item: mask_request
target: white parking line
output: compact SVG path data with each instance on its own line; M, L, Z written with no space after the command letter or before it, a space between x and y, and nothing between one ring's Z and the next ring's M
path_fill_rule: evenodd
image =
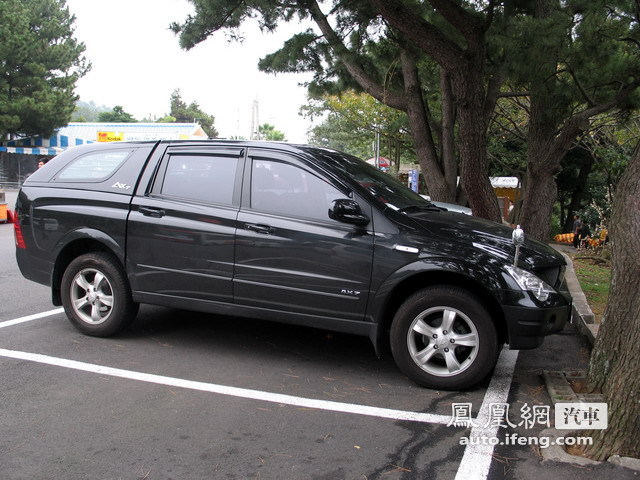
M3 328L18 324L23 323L42 318L62 313L65 311L62 307L57 309L22 317L16 319L0 322L0 328Z
M55 366L104 375L169 386L189 389L243 398L307 408L377 417L391 419L436 424L447 424L452 419L448 416L367 406L306 398L201 382L120 369L26 352L0 349L0 356Z
M481 480L487 478L491 464L494 447L493 443L481 442L481 438L492 439L497 438L499 426L496 422L491 422L490 409L490 404L503 404L507 402L518 354L518 350L509 350L505 347L501 353L492 378L479 411L478 416L473 423L478 426L472 428L469 437L469 444L467 445L456 475L455 480Z

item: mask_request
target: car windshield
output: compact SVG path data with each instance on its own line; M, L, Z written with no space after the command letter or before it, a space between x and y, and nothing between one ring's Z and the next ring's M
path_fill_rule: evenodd
M344 176L348 177L357 183L371 196L391 209L398 211L405 211L413 209L438 209L434 205L393 177L358 158L350 155L335 151L316 148L308 150L316 157L320 157L325 164L331 165L332 169L339 170Z

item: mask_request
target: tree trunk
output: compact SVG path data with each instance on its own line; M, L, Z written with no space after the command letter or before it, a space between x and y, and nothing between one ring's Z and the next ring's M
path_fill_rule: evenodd
M592 153L587 151L583 150L580 156L583 162L579 169L577 185L573 192L572 191L571 200L566 211L566 217L561 217L561 221L564 221L563 228L563 232L571 232L573 227L573 217L576 212L580 210L583 197L587 187L588 178L595 162L595 159Z
M608 405L609 421L607 429L587 432L593 439L593 445L585 447L586 456L602 461L613 454L640 458L640 443L637 436L640 431L640 362L637 350L640 342L640 257L637 252L640 234L640 149L638 147L617 188L610 228L612 243L612 279L609 300L591 356L588 378L591 388L602 391Z
M553 207L557 197L557 187L553 173L551 174L543 169L536 169L532 166L528 164L524 185L525 185L522 204L517 221L528 235L540 241L547 242L550 236L550 219L553 211Z
M500 222L501 216L496 196L491 185L488 174L489 170L488 165L486 133L484 110L485 91L482 82L482 67L479 65L479 72L471 71L467 73L457 72L452 77L453 92L456 97L460 141L460 174L462 186L467 196L474 215L483 218Z
M559 171L561 157L555 154L552 148L555 138L557 121L552 114L553 110L549 96L545 93L535 91L531 96L529 138L529 146L527 154L527 168L525 177L522 207L517 221L528 235L540 241L548 242L550 234L550 220L557 197L557 185L555 181L555 176ZM543 90L543 85L537 85L538 89Z
M557 105L558 99L553 96L556 82L555 78L557 67L557 52L551 51L548 55L539 57L542 59L535 74L531 79L531 90L527 161L527 169L525 178L522 207L517 221L528 235L540 241L547 242L550 236L550 221L557 195L557 187L554 176L560 171L560 161L562 157L553 147L560 121L558 112L562 110L562 105ZM536 0L534 4L534 18L539 19L547 19L552 13L557 0ZM561 51L561 39L557 49Z
M469 198L474 215L499 222L501 217L497 199L489 182L486 134L488 108L484 65L485 59L485 33L487 25L483 21L481 17L466 10L456 2L445 0L428 0L432 7L463 37L466 48L462 48L458 43L456 35L448 37L438 28L416 13L403 2L399 0L371 0L372 3L389 24L400 31L421 50L432 58L451 76L452 93L455 100L460 142L460 174L462 186Z
M442 113L442 132L441 136L442 156L442 163L445 180L447 187L447 198L444 202L456 203L457 191L458 163L455 148L455 102L452 90L451 79L450 75L442 68L440 74Z
M449 202L455 197L455 183L451 188L447 183L436 147L432 130L428 120L427 110L422 93L422 87L419 77L415 57L406 49L402 54L402 67L404 83L407 115L416 153L429 195L434 200Z

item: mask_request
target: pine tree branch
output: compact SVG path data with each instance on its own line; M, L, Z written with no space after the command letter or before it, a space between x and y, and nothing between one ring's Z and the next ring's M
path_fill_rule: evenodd
M621 88L617 95L607 102L595 105L574 115L574 116L567 120L560 130L552 146L545 162L541 164L541 168L551 168L569 149L579 135L588 130L590 125L590 120L592 117L605 112L613 108L633 93L640 85L640 80L636 80L631 83Z
M371 0L371 2L388 23L402 33L423 51L433 58L439 65L449 71L459 70L465 67L465 51L454 42L445 36L443 32L411 10L400 0Z
M573 79L580 93L583 97L589 106L592 107L596 106L596 102L592 99L582 85L574 71L570 68L566 69Z
M428 0L435 10L439 12L455 29L459 31L470 44L477 42L477 39L483 35L485 28L484 22L481 17L470 12L451 0Z
M363 89L367 93L388 106L403 111L407 108L406 101L403 95L392 92L383 87L368 74L366 72L359 63L356 55L348 49L341 38L333 28L315 0L302 0L298 2L308 10L312 18L318 26L324 37L337 56L354 79Z

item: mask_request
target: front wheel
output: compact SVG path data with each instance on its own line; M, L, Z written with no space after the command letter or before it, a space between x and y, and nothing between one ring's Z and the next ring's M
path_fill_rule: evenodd
M395 315L391 329L391 347L394 358L399 368L410 378L419 385L431 388L450 390L460 390L469 388L483 379L495 365L498 353L498 342L495 326L482 302L468 291L457 287L428 287L414 294L403 303Z
M138 312L138 305L133 302L129 285L124 272L120 265L111 255L100 252L96 252L83 255L73 260L64 272L61 285L62 301L67 316L76 328L87 335L104 337L112 335L122 330L132 322Z

